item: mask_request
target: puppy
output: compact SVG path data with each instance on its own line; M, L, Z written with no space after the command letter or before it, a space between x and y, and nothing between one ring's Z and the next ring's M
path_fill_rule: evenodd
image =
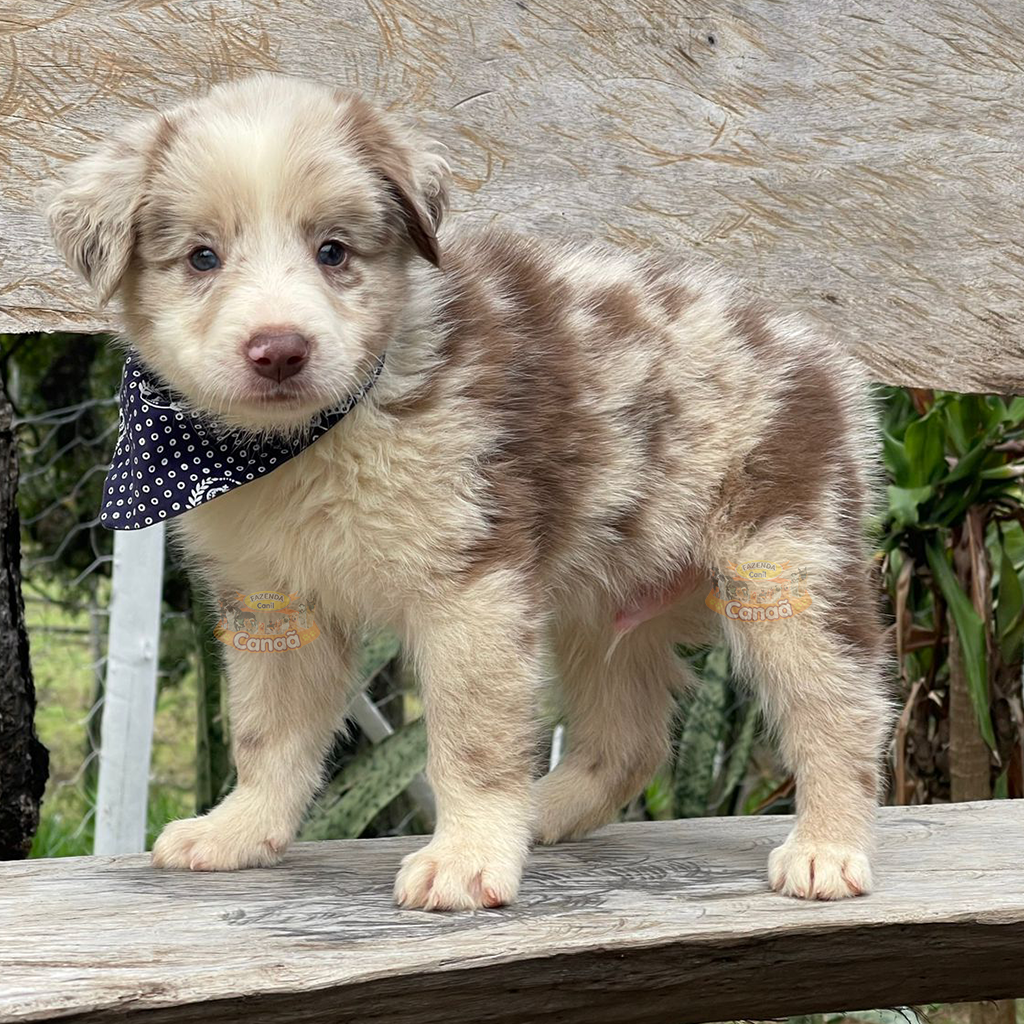
M152 851L157 867L226 870L274 863L292 840L322 779L322 762L344 715L363 626L385 624L398 632L422 682L429 738L428 775L437 797L437 829L429 843L403 861L394 889L399 905L432 909L491 907L514 901L531 842L576 838L608 820L643 787L665 756L675 693L691 682L672 645L728 638L738 672L755 688L797 781L797 825L767 865L772 888L799 897L834 899L868 892L880 753L890 719L863 526L871 490L874 420L857 367L834 343L682 263L602 246L560 246L494 230L437 238L449 196L449 168L435 145L356 94L282 77L262 76L215 88L205 97L132 124L69 170L47 206L55 243L102 301L118 294L127 338L146 367L208 420L256 436L299 436L317 414L355 391L384 357L379 376L343 421L273 472L174 518L175 533L214 595L276 589L316 601L320 638L282 654L226 650L237 789L207 816L170 823ZM759 562L801 573L811 603L760 613L740 599L716 604L711 584ZM531 782L537 690L550 673L563 687L570 751L554 772Z

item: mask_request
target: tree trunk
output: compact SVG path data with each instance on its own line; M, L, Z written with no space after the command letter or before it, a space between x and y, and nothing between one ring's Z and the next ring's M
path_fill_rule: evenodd
M992 797L991 772L991 753L982 735L969 693L957 631L951 613L947 613L950 701L949 716L950 734L949 757L952 801L986 800ZM991 623L990 590L986 565L979 565L978 560L987 558L982 544L983 534L978 523L969 521L963 535L954 538L954 564L958 578L986 623ZM1009 999L963 1004L968 1024L1016 1024L1016 1000ZM992 645L987 642L990 671L993 657ZM972 552L970 531L975 531L975 544Z
M949 754L951 797L952 802L990 799L992 795L990 772L991 754L982 733L972 704L956 626L951 612L947 611L948 658L949 668ZM967 535L958 530L954 533L953 546L954 569L961 584L969 595L973 592L973 576Z
M0 860L21 859L28 855L39 821L40 806L48 772L48 752L36 736L34 728L35 694L30 665L20 577L20 526L16 503L18 476L17 451L11 423L11 408L5 393L0 389Z
M991 753L981 733L970 697L956 627L951 614L947 615L949 671L949 765L952 802L990 799L992 795L990 776Z

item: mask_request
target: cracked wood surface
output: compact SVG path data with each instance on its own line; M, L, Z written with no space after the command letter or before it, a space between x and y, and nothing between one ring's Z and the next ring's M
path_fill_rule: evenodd
M834 904L792 900L769 892L764 878L768 851L788 833L791 818L724 818L610 826L587 841L533 852L518 904L501 910L441 915L393 907L390 887L401 857L426 840L413 838L299 844L276 869L219 874L156 873L141 856L0 863L0 1021L141 1022L359 1024L489 1024L679 1024L928 1002L1024 996L1024 800L886 809L881 812L876 894Z
M404 0L254 0L5 0L0 15L0 331L94 330L113 326L113 313L98 313L55 254L35 210L38 185L126 119L200 90L208 83L268 68L356 87L417 114L450 148L458 183L453 220L709 256L783 308L805 310L856 349L880 382L1024 393L1022 196L1024 5L1015 0L814 0L799 4L692 0L512 0L415 3Z

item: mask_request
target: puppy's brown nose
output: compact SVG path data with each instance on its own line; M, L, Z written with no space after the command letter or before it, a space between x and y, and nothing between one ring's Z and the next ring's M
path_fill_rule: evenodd
M269 332L254 333L244 348L254 370L263 377L279 382L300 372L307 359L309 348L308 340L302 335L296 332Z

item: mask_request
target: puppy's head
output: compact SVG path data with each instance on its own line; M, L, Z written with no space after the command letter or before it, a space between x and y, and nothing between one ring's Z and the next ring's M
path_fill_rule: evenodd
M46 212L58 248L104 303L117 292L122 301L126 326L144 361L196 407L238 425L270 429L295 427L356 389L393 336L406 296L411 261L440 262L436 232L447 201L448 167L434 146L359 96L284 77L261 76L218 87L203 98L129 125L95 153L73 165L51 195Z

